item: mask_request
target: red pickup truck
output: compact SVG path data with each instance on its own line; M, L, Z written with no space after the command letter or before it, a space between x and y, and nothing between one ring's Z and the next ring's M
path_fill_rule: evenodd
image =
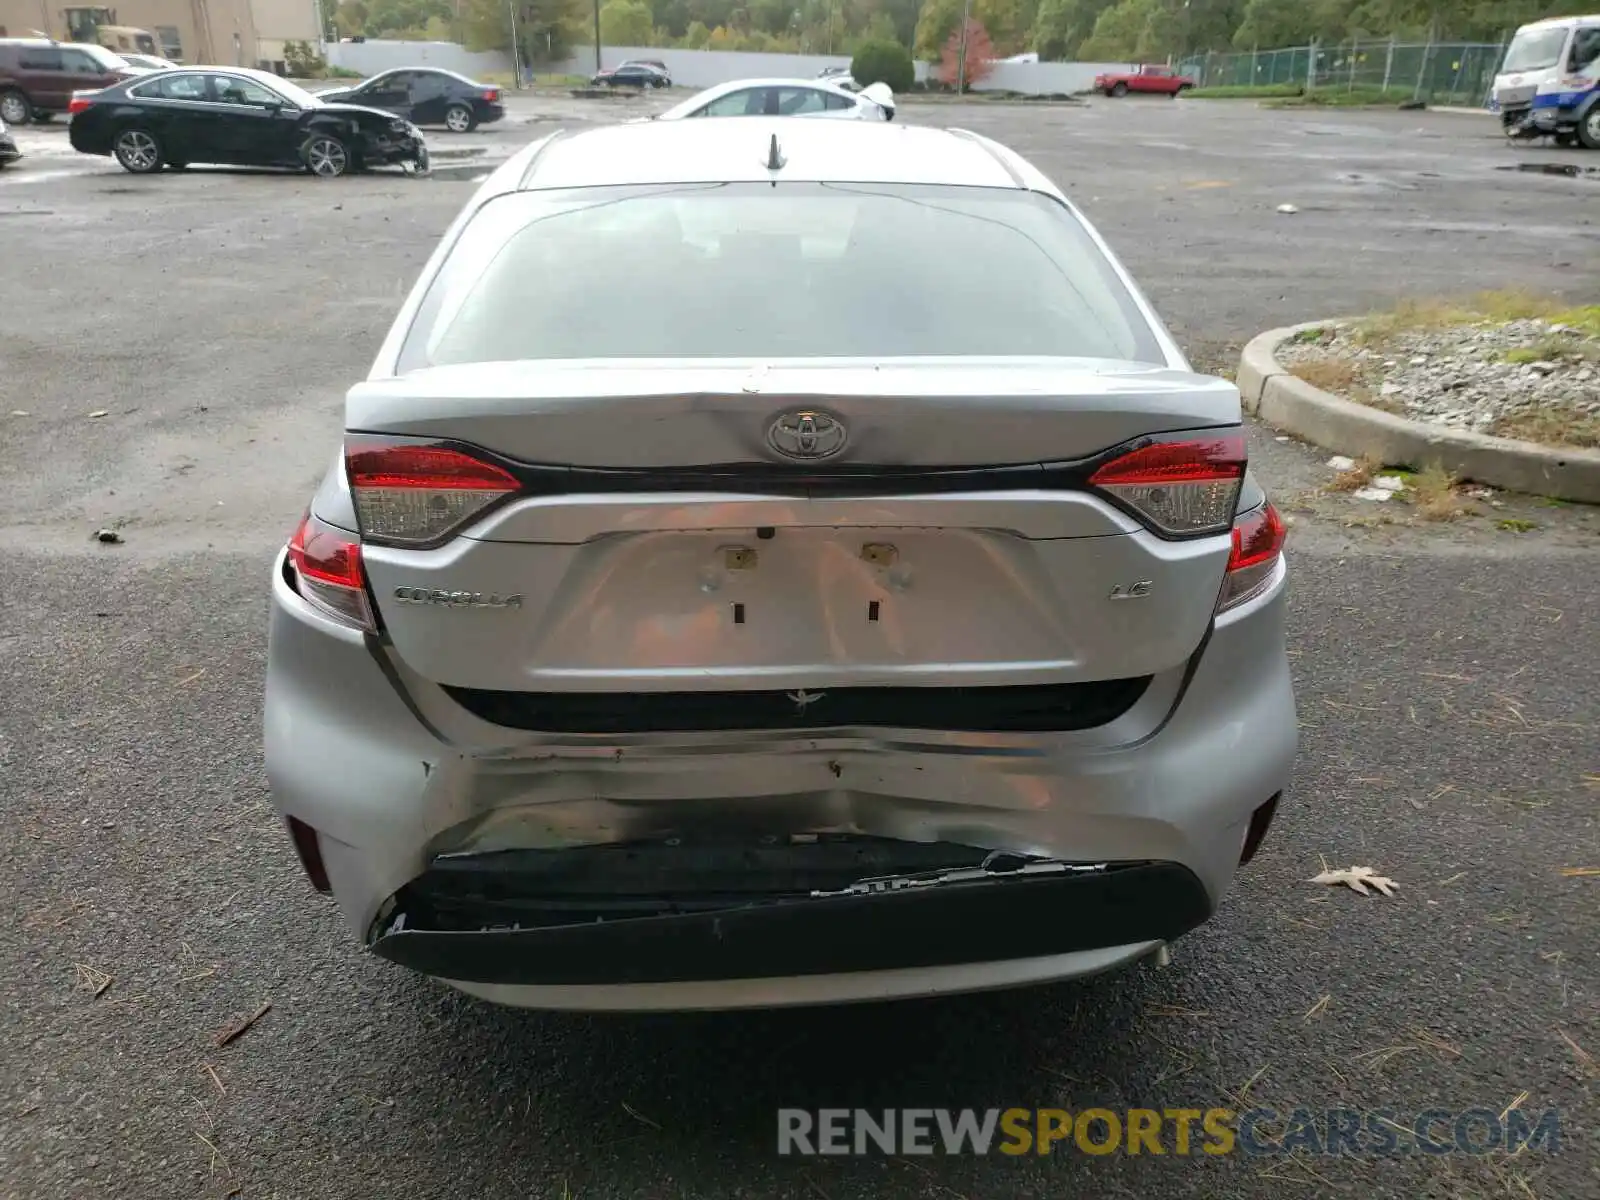
M1170 67L1155 65L1145 65L1132 72L1110 73L1096 76L1092 87L1108 96L1120 97L1132 92L1163 94L1175 97L1182 92L1196 85L1193 79L1179 74Z

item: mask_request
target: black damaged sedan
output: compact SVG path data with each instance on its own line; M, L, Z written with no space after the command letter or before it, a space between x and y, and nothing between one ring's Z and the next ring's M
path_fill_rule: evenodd
M327 102L274 74L245 68L179 68L149 73L98 91L75 93L70 104L70 142L78 152L113 156L128 171L139 175L199 163L296 169L331 178L367 168L397 164L422 173L428 169L428 152L421 133L412 124L389 113L354 105Z

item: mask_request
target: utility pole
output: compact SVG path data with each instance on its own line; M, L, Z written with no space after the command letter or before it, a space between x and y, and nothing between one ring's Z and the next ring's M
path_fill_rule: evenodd
M600 0L594 0L595 63L595 70L597 74L603 70L602 59L601 14Z
M966 81L965 76L968 36L968 31L970 20L971 0L964 0L958 57L958 74L957 85L958 95L964 94Z
M511 33L511 55L513 62L513 69L514 85L519 91L522 87L522 69L520 44L518 36L516 18L516 6L517 0L507 0L510 19Z

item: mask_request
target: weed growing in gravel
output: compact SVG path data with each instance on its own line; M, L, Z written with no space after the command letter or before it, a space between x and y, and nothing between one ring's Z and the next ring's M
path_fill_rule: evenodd
M1517 411L1495 422L1488 431L1497 436L1541 443L1593 449L1600 448L1600 415L1576 415L1569 410L1549 407L1537 407Z
M1427 467L1413 477L1410 493L1417 511L1424 519L1440 521L1452 520L1465 514L1466 509L1456 491L1457 480L1440 465L1435 464Z
M1293 363L1290 368L1292 374L1315 387L1333 393L1343 395L1349 393L1358 381L1359 373L1354 363L1349 360L1333 357L1319 357Z
M1537 362L1559 362L1570 359L1582 361L1600 358L1600 352L1585 340L1571 335L1556 334L1539 340L1530 346L1514 348L1504 354L1504 361L1518 365L1525 365Z
M1503 531L1518 533L1530 532L1538 528L1537 524L1530 520L1515 518L1505 518L1497 522L1497 528Z
M1370 315L1357 323L1353 332L1357 340L1365 344L1380 343L1402 333L1435 331L1463 325L1481 324L1502 325L1519 320L1539 319L1569 326L1590 336L1600 336L1600 305L1571 307L1552 297L1516 289L1483 292L1461 300L1402 300L1392 311Z

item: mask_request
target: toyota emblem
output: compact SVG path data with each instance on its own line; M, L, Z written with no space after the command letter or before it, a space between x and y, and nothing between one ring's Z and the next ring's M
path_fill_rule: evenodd
M847 430L840 421L822 412L811 410L803 410L783 414L768 428L767 441L773 449L789 458L808 460L819 460L833 456L843 449L847 440Z

